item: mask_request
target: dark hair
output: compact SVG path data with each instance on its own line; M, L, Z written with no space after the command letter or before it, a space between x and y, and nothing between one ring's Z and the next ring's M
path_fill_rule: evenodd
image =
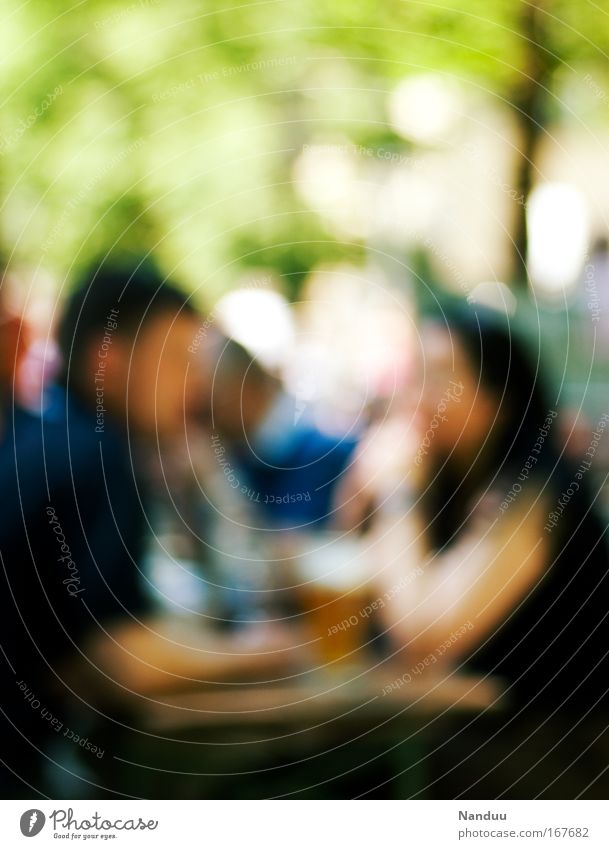
M215 382L236 380L242 383L246 380L258 386L274 383L274 379L260 363L256 357L243 345L232 338L217 333L214 343L214 352L216 364L215 377Z
M497 399L498 415L486 457L487 463L495 469L503 467L510 470L512 465L523 463L535 442L539 431L551 410L538 357L536 363L522 340L519 332L509 315L472 304L470 308L454 307L444 311L443 316L447 329L464 351L482 388ZM554 431L550 431L544 441L544 458L555 461L557 452Z
M524 345L509 316L474 304L469 307L451 305L426 318L445 328L464 352L480 387L496 399L497 415L478 460L464 475L451 456L441 458L433 472L433 477L423 498L423 507L431 524L430 531L437 545L447 542L466 518L473 496L491 487L509 487L522 469L539 437L540 430L544 430L543 445L530 476L550 475L559 462L555 428L546 426L549 415L554 420L555 412L548 403L540 372L540 362L535 363Z
M58 330L58 341L63 363L62 378L65 386L78 384L87 360L86 354L92 342L101 343L111 317L113 336L135 338L143 324L162 313L195 315L196 311L187 294L165 279L155 263L148 258L139 260L127 259L107 259L94 263L79 281L67 301Z

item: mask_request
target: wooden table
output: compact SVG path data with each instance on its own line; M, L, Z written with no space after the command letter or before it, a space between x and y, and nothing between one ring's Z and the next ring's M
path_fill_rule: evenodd
M304 798L351 798L378 786L381 797L409 798L421 792L426 780L425 754L443 735L444 720L498 711L504 703L501 684L496 680L451 672L415 675L410 682L387 689L404 671L387 663L364 668L335 666L270 684L226 685L147 700L134 721L137 731L130 734L128 745L115 744L114 768L118 767L125 791L150 798ZM109 784L116 787L116 774L109 777Z
M404 673L401 668L383 665L375 668L337 667L334 672L326 671L296 676L285 681L263 685L225 685L206 690L161 697L151 701L145 717L145 726L152 732L183 731L205 728L254 727L261 730L282 724L307 729L313 724L333 722L364 722L371 724L402 716L429 718L456 711L469 713L500 709L503 700L501 684L496 680L448 671L441 675L421 674L406 683L399 682Z

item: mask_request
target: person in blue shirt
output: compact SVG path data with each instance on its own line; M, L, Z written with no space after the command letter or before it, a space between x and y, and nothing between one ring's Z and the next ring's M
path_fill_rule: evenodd
M180 434L202 398L196 361L188 350L201 322L187 295L169 284L151 263L120 263L105 261L90 270L69 298L58 331L64 369L58 386L50 388L39 416L5 401L0 422L0 487L4 497L0 523L0 661L2 672L2 734L0 738L0 778L4 797L25 798L62 792L44 783L60 739L84 739L83 729L74 725L86 709L110 721L114 705L132 704L151 693L282 668L290 657L287 635L270 629L220 638L202 630L199 622L156 618L148 605L141 565L145 537L150 531L147 512L148 488L138 460L141 446L163 453L165 441ZM90 745L82 756L92 755Z

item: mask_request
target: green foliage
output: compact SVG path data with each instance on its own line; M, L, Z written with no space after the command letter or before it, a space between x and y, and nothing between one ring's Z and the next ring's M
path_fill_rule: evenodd
M529 45L522 33L523 3L506 0L450 0L445 3L347 0L322 5L309 0L239 3L143 0L124 3L96 0L59 6L49 0L5 0L0 38L0 174L2 245L13 262L48 269L61 278L109 246L155 251L168 271L210 299L232 285L240 266L268 264L280 271L293 298L304 275L315 262L363 253L364 245L345 245L299 197L292 180L293 159L312 138L347 138L353 144L410 147L387 126L386 96L402 78L425 70L448 75L505 109L523 77ZM541 47L567 75L578 75L577 63L583 61L599 87L608 89L609 16L593 2L557 0L541 15L544 32ZM555 107L551 119L561 118Z

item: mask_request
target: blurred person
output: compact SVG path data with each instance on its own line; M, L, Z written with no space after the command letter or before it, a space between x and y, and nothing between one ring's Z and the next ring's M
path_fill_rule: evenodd
M294 529L310 526L317 527L333 523L332 504L334 491L349 462L357 443L356 437L349 435L334 435L323 432L307 416L302 404L283 389L280 380L267 372L246 349L234 340L220 337L215 344L216 353L211 398L212 447L216 456L224 465L228 461L234 464L236 470L230 485L235 486L270 527Z
M21 316L17 314L7 306L6 301L5 287L7 283L7 276L5 272L0 283L0 383L3 399L14 396L16 390L15 381L27 344L28 329Z
M153 618L145 591L140 559L148 531L149 487L140 467L139 445L146 444L162 455L166 441L178 436L201 400L201 384L188 349L201 321L187 296L163 278L151 263L121 264L106 260L91 270L69 298L58 332L64 366L60 384L50 388L41 418L6 404L0 447L0 485L5 496L0 527L0 551L3 587L0 614L0 639L2 646L2 786L5 796L30 798L39 794L56 794L71 768L59 762L55 773L60 784L45 787L43 776L53 764L58 741L77 739L84 758L93 758L82 731L86 704L94 714L129 704L149 693L277 672L290 662L289 641L282 631L262 626L225 639L203 630L198 619Z
M381 620L393 654L407 667L468 670L504 678L512 713L469 721L460 733L448 733L433 759L431 796L483 798L544 796L554 798L607 793L609 756L606 723L609 683L609 584L605 529L596 515L588 483L595 450L588 449L575 466L559 449L557 414L544 397L539 376L510 327L508 317L479 308L451 309L421 326L423 384L419 400L416 447L409 459L410 476L379 505L371 535L376 590L383 601ZM421 573L406 585L403 578L417 566ZM599 423L597 443L606 424Z

